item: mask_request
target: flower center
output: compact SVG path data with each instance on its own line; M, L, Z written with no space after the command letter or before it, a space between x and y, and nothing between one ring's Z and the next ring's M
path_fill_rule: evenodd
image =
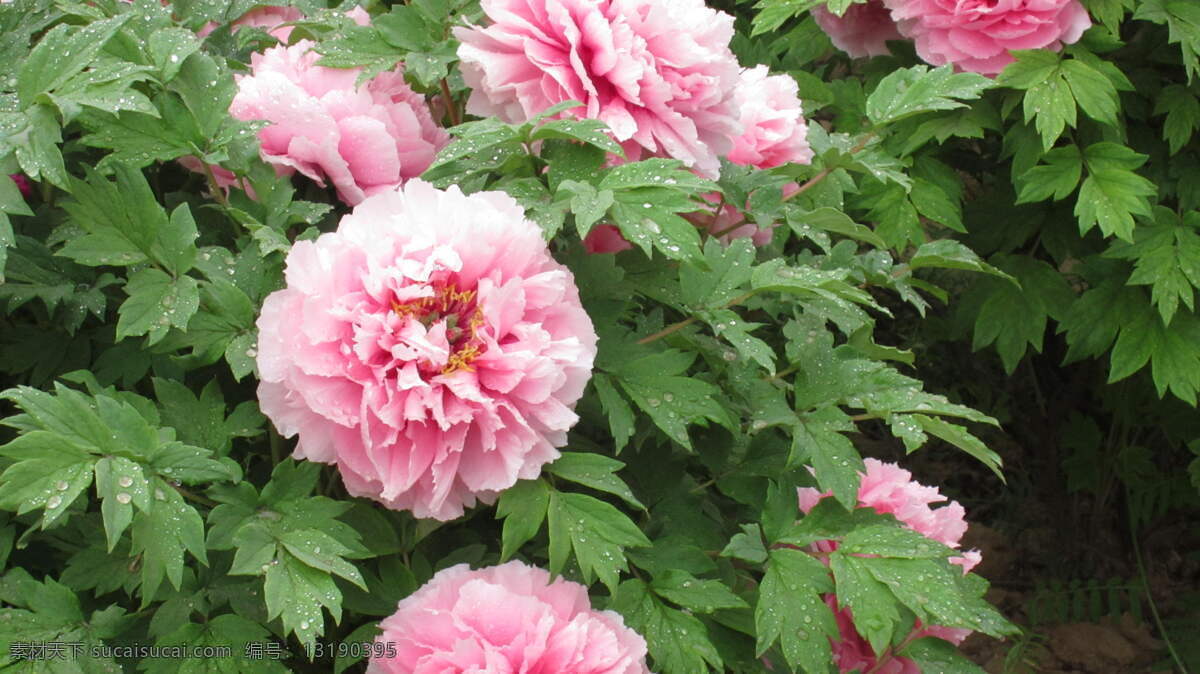
M434 295L403 302L396 300L391 301L391 310L402 318L412 317L428 327L435 325L440 321L444 321L446 326L446 338L450 347L450 356L440 373L449 374L459 370L474 371L470 364L487 349L478 331L484 322L482 307L477 303L475 290L459 290L454 283L433 285Z

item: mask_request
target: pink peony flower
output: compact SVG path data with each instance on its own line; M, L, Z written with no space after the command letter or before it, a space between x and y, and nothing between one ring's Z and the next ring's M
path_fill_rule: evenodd
M889 54L886 41L903 39L894 21L881 0L870 0L865 4L851 4L840 18L821 5L811 9L812 17L837 48L856 58Z
M319 57L310 41L302 40L291 46L279 46L252 56L252 75L237 76L238 90L229 112L240 120L265 120L270 123L258 133L263 159L283 171L297 170L320 184L331 181L342 200L353 206L372 194L386 191L422 173L432 162L435 155L448 141L447 133L435 124L425 101L404 82L401 68L379 74L359 88L353 85L362 69L335 69L313 65Z
M700 0L485 0L480 5L492 22L488 27L456 27L463 77L472 90L466 110L474 115L499 117L510 123L526 121L554 104L571 99L582 101L586 107L566 113L602 120L633 157L649 154L675 158L712 179L719 173L718 157L730 150L730 137L739 132L732 97L741 70L728 46L733 34L733 17L706 7Z
M1076 42L1091 25L1090 17L1078 0L883 0L902 34L913 39L919 56L929 63L940 66L949 63L963 70L989 75L997 74L1014 59L1008 50L1037 49L1059 50L1062 45Z
M375 499L390 508L411 510L417 517L448 520L459 516L478 499L487 503L519 479L535 478L544 464L555 459L577 417L572 409L590 377L597 339L570 272L551 258L539 227L525 218L519 205L503 192L482 192L467 197L455 186L443 192L417 180L366 199L340 221L338 231L295 244L287 257L286 288L267 297L258 320L259 399L261 408L284 436L299 435L296 457L337 465L349 493Z
M767 169L788 163L811 164L813 153L807 142L807 126L804 119L796 81L788 75L770 75L766 66L761 65L743 72L735 93L735 97L743 132L733 138L733 148L726 157L735 164Z
M583 241L586 250L590 253L616 253L633 248L631 244L625 239L617 227L607 224L597 224L589 231Z
M613 611L592 610L585 586L560 578L551 583L549 572L515 560L505 564L472 571L463 563L440 571L419 590L400 602L396 612L382 621L378 643L395 644L396 657L372 658L367 668L368 674L431 674L447 672L610 674L648 674L645 658L647 647L643 638L625 625L621 616Z
M895 464L869 458L864 460L866 471L862 476L858 494L858 506L872 508L882 514L891 514L912 530L952 548L956 548L967 528L964 509L955 501L936 509L928 505L946 500L937 488L926 486L911 480L911 473ZM870 671L886 674L919 674L920 670L911 660L895 657L877 667L876 657L870 645L854 628L851 612L848 608L838 608L837 598L830 594L825 600L836 615L841 639L833 643L834 657L841 672ZM915 637L933 636L958 644L970 634L970 630L932 625L923 625L918 621L914 629ZM807 514L821 499L830 495L813 488L799 488L798 493L800 509ZM967 573L981 561L980 552L971 550L949 560ZM817 551L831 552L838 547L835 541L820 541L812 545Z

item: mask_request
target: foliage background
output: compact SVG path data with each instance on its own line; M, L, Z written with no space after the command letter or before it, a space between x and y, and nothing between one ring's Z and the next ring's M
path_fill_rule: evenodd
M282 260L292 241L331 230L345 209L328 190L279 178L258 158L253 126L228 117L234 74L273 39L260 31L227 28L254 3L207 0L73 3L21 0L0 10L0 164L37 182L31 200L0 178L5 432L0 480L0 645L33 640L115 644L232 644L277 637L292 651L285 661L189 662L195 669L328 671L353 664L303 647L372 639L374 623L441 567L519 557L591 585L594 605L615 608L648 639L655 672L762 671L761 655L777 666L825 672L832 618L819 597L836 587L873 643L950 672L973 667L939 641L905 641L912 618L1010 636L1014 628L982 601L982 578L956 579L942 549L918 550L904 528L830 507L797 521L794 487L818 485L851 506L862 455L911 459L922 481L939 485L1008 536L1025 558L1003 578L1026 599L1008 612L1025 623L1007 664L1027 658L1047 609L1064 620L1134 610L1164 643L1160 666L1195 658L1195 602L1197 489L1200 485L1200 328L1193 291L1200 282L1200 158L1193 136L1200 123L1200 8L1179 0L1085 0L1097 25L1063 53L1025 52L995 80L923 66L902 43L891 56L853 62L832 48L798 0L712 3L739 17L738 58L795 76L809 115L814 164L760 172L727 164L716 186L664 159L600 168L612 145L598 124L542 119L516 127L489 120L466 121L425 177L436 184L507 191L523 203L574 273L601 340L596 370L565 458L459 521L440 525L348 498L331 469L293 462L254 404L255 315L264 296L282 285ZM419 92L465 100L449 26L481 15L470 2L370 6L374 25L361 28L318 2L297 2L309 17L295 34L316 39L328 65L380 72L401 61ZM719 245L681 217L716 187L755 222L782 222L769 246ZM833 574L790 546L841 538L844 561L869 552L888 562ZM578 240L597 222L614 222L637 247L616 256L584 254ZM186 171L172 160L189 155L236 172L258 197L214 189L212 177ZM1117 577L1094 612L1091 589L1053 583ZM136 664L103 659L62 664L72 672ZM920 578L939 577L926 596L904 591ZM201 42L193 32L211 20L223 25ZM786 201L780 188L795 180L803 191Z

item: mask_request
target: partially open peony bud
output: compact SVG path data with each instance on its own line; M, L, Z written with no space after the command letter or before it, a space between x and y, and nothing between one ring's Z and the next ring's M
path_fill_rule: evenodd
M515 560L502 565L472 570L464 563L439 571L425 585L399 603L397 611L380 623L381 634L376 643L395 649L395 655L371 658L368 674L414 674L418 672L515 672L567 674L647 674L645 639L624 624L623 617L612 611L593 610L585 586L560 578L551 582L549 572Z
M858 494L858 507L872 509L881 514L890 514L912 530L952 548L957 548L967 526L964 508L954 500L939 508L931 508L930 504L947 500L936 487L925 486L911 479L911 473L895 464L869 458L864 460L866 472L862 476ZM841 638L833 643L834 657L840 672L869 671L891 674L919 674L920 670L913 661L895 656L880 666L870 645L855 629L849 608L839 609L837 598L830 594L825 601L835 613ZM970 630L932 625L923 625L918 621L914 631L917 637L933 636L958 644L970 634ZM831 495L812 488L799 488L798 493L800 509L807 514L820 500ZM971 550L949 560L967 573L982 560L980 552ZM815 549L827 552L837 549L836 541L820 541L812 545Z
M811 10L813 18L837 48L856 58L888 54L887 41L904 39L887 9L881 0L869 0L864 4L851 4L841 17L837 16L822 6L815 7Z
M425 518L454 519L479 500L489 502L519 479L537 478L543 465L557 458L577 417L573 410L590 377L598 340L569 270L552 259L541 231L509 195L483 191L466 197L456 186L442 191L416 179L403 187L370 196L342 219L336 232L294 244L286 260L287 287L266 297L258 323L259 402L262 410L284 436L299 435L294 456L336 465L349 492Z
M355 205L371 194L388 190L426 171L436 154L449 141L446 132L435 124L424 98L406 85L401 68L379 74L358 88L354 86L361 69L335 69L314 65L319 58L307 39L290 46L279 46L252 56L252 74L237 77L239 87L229 112L240 121L261 120L269 122L258 134L263 159L282 172L298 171L322 185L328 180L336 187L339 197L348 204Z

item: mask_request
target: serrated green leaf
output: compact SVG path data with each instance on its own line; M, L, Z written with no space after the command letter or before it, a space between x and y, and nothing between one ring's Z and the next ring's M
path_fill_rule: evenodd
M617 496L630 505L644 510L645 506L640 503L628 486L616 473L626 466L623 462L597 454L572 452L563 452L557 460L545 467L547 471L563 479L587 486Z
M534 537L540 529L546 517L550 494L549 486L543 480L520 480L512 487L502 492L497 503L496 518L504 518L502 534L501 561L506 561L525 543Z
M196 280L186 275L173 279L158 269L148 268L133 274L126 283L125 290L129 296L118 310L117 338L148 335L150 344L160 341L171 327L186 328L189 320L198 310L200 297Z
M978 98L983 91L994 85L990 79L976 73L955 72L952 66L947 65L931 69L926 66L914 66L907 69L896 70L881 80L866 102L867 115L875 125L889 124L909 116L929 111L944 110L967 107L962 101Z
M833 660L829 639L838 637L838 629L833 614L822 598L822 594L834 590L828 571L818 560L801 551L788 548L771 549L765 575L759 589L759 598L755 610L755 625L757 633L756 655L760 656L778 641L782 648L785 659L792 668L810 672L824 671Z
M745 560L754 563L761 563L767 560L767 551L764 545L762 533L758 524L741 524L742 533L735 534L721 552L721 557L731 557Z
M611 433L614 439L614 451L618 453L627 444L635 429L635 419L629 403L623 398L614 385L610 376L605 374L595 374L592 379L603 409L608 419Z
M663 605L649 590L643 581L635 579L625 581L615 590L610 606L624 616L628 625L646 639L649 652L658 670L666 674L703 674L712 670L723 671L724 663L719 653L710 640L705 625L693 616Z
M154 478L148 485L153 494L153 504L148 512L134 519L132 526L132 552L141 556L142 606L146 606L153 600L164 577L178 590L182 581L185 550L202 563L207 565L203 520L194 508L185 502L179 492L160 478Z
M1163 125L1162 137L1169 142L1171 155L1178 153L1191 139L1195 131L1200 125L1200 100L1186 87L1176 84L1167 85L1158 95L1154 109L1154 115L1166 115Z
M855 628L868 642L878 657L892 642L894 633L901 619L895 598L885 585L874 578L854 557L839 550L830 555L830 568L834 576L839 606L849 607L852 612Z
M559 573L566 559L562 552L563 541L568 541L585 580L589 582L598 577L611 592L616 590L619 571L628 570L622 551L624 547L639 546L650 546L650 542L630 519L610 504L586 495L551 491L548 512L551 547L551 573Z
M291 555L281 555L276 563L268 564L263 587L268 619L281 618L285 631L294 633L301 644L311 648L317 637L324 634L324 620L321 607L328 608L336 621L340 621L342 596L330 575L307 565Z
M1039 164L1015 178L1019 191L1019 195L1016 203L1027 203L1045 200L1052 196L1057 201L1065 198L1073 192L1078 185L1082 175L1083 159L1078 147L1074 145L1053 148L1042 157L1043 164Z

